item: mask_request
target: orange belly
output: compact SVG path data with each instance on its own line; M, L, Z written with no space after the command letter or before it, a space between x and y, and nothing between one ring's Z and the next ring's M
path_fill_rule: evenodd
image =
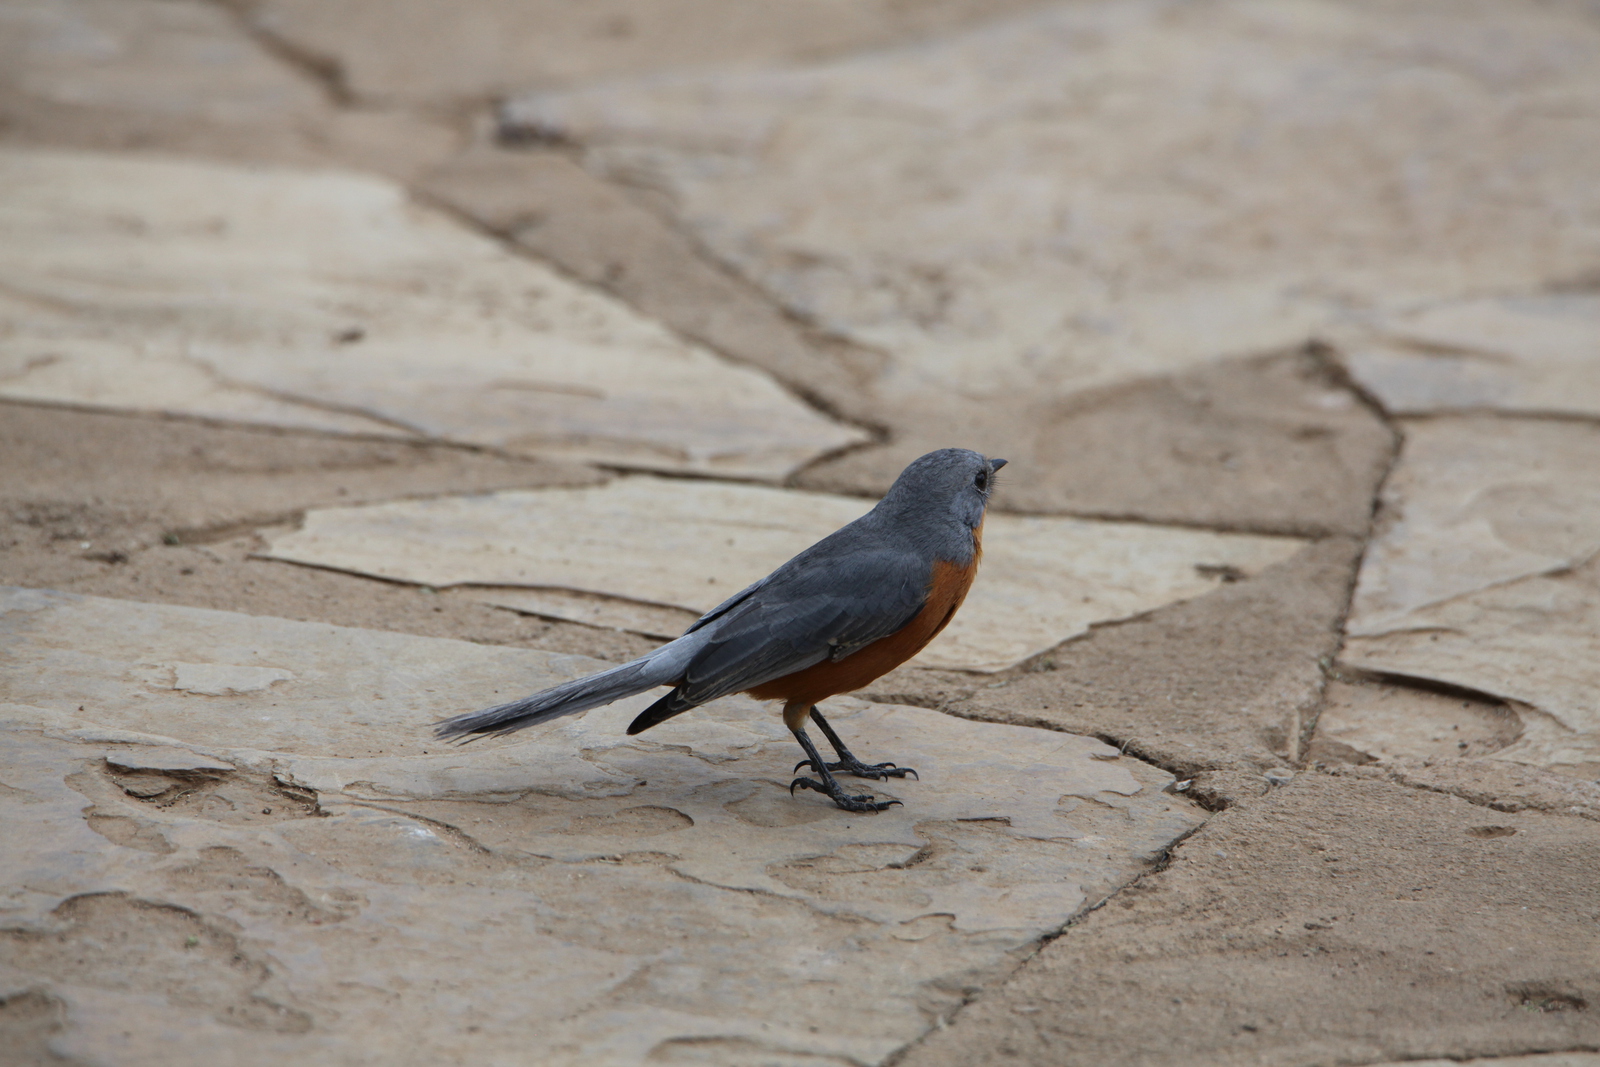
M784 677L767 682L745 691L757 699L781 699L788 703L815 704L829 697L861 688L909 660L924 648L948 623L965 598L977 571L979 555L976 551L971 563L965 566L936 560L925 607L902 629L859 650L839 661L827 660Z

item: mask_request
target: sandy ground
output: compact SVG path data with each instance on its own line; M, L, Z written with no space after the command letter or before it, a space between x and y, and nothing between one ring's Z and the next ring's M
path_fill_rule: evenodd
M1518 619L1576 619L1499 651L1507 678L1571 673L1568 697L1435 663L1373 624L1346 655L1353 600L1378 561L1448 558L1395 540L1433 468L1391 477L1411 443L1470 408L1479 441L1511 422L1556 426L1533 452L1581 471L1595 454L1581 359L1562 402L1399 405L1351 354L1397 312L1372 296L1360 324L1279 316L1256 334L1230 319L1214 344L1083 382L916 378L1009 312L980 299L1027 273L1025 257L964 288L957 242L903 269L863 238L875 209L805 231L805 189L781 188L770 167L847 166L850 135L863 153L904 147L865 119L844 136L794 102L881 93L885 115L928 89L942 50L1059 10L1046 3L811 3L472 4L9 0L0 4L0 147L352 170L386 177L464 230L605 295L731 366L759 371L806 408L867 441L795 466L782 485L872 497L922 449L967 443L1011 459L997 507L1014 512L1303 539L1295 554L1253 576L1221 574L1207 594L1105 622L1047 652L992 674L902 668L860 694L866 701L1098 739L1173 788L1196 824L1126 863L1062 923L942 971L915 1024L883 1024L880 1045L807 1048L745 1035L586 1053L591 1063L1321 1065L1449 1060L1560 1067L1600 1064L1600 789L1595 780L1589 572L1600 525L1580 475L1534 476L1516 498L1479 494L1501 541L1540 556L1502 581L1576 582L1503 607ZM321 431L7 393L0 401L0 585L285 619L621 662L656 645L650 637L498 608L446 590L263 558L269 540L317 509L498 491L599 485L629 469L445 439ZM1474 81L1471 89L1415 82L1447 101L1492 84L1581 143L1600 113L1576 69L1600 70L1600 14L1585 4L1474 5L1449 12L1328 1L1256 32L1327 62L1386 63ZM1323 279L1356 277L1333 303L1392 286L1415 305L1521 294L1592 300L1600 214L1565 182L1574 162L1509 136L1476 173L1515 184L1579 235L1562 244L1532 222L1471 216L1479 239L1524 266L1492 276L1427 224L1428 254L1469 264L1445 280L1398 263L1412 253L1370 225L1273 231L1273 196L1259 243L1327 239ZM0 913L0 1062L23 1064L158 1062L160 1046L86 1037L95 1008L63 987L100 987L40 948L21 911ZM240 926L214 887L250 885L322 922L293 878L217 845L180 845L155 935L194 940ZM174 847L129 807L137 791L102 762L91 787L105 851L161 857ZM1141 277L1226 271L1106 230L1125 293L1104 316L1139 315ZM1130 48L1143 64L1225 64L1224 30L1177 26ZM88 886L56 895L55 921L102 939L137 924ZM893 288L918 271L969 319L867 308L872 284ZM148 984L155 1015L189 1001L153 948L148 959L108 955L118 989ZM359 1028L328 1062L445 1062L362 1038ZM960 173L931 174L909 153L898 178L918 197L959 196ZM1477 615L1413 625L1486 645L1516 626ZM497 101L531 92L548 126L497 129ZM1002 128L1016 115L975 91L941 107ZM1071 30L1093 46L1151 5L1099 4L1108 22ZM949 228L1008 225L1005 205L976 197ZM250 798L265 810L315 797L257 775ZM808 894L841 894L836 856L792 882ZM1323 185L1288 166L1271 175L1318 213ZM758 152L741 140L770 107L792 125ZM1267 194L1219 191L1201 144L1189 179L1216 201ZM539 1064L545 1053L483 1045L474 1062ZM472 817L428 799L405 810L453 826ZM1435 16L1463 28L1417 66ZM652 77L704 103L704 121L677 111ZM850 1018L851 1003L806 1003L811 1018ZM839 288L804 274L836 251ZM943 855L983 856L985 846L941 836ZM1141 77L1128 56L1106 62L1105 79ZM1150 180L1148 211L1169 211L1171 190ZM289 1042L300 1024L241 1023ZM937 245L931 215L905 241ZM817 218L840 189L817 178ZM1402 114L1374 142L1406 138ZM1489 568L1470 553L1438 567ZM1477 544L1451 525L1440 543ZM474 998L456 977L441 997ZM461 864L501 862L485 848Z

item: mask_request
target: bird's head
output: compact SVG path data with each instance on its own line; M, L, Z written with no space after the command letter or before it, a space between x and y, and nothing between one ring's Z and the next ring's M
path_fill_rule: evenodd
M1008 462L1004 459L991 459L975 451L948 447L921 456L904 469L878 507L905 518L941 522L954 518L974 530L982 523L987 504L996 484L996 472Z

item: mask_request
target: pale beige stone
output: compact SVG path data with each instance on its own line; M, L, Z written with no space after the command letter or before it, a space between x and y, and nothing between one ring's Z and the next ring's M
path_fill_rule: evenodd
M1343 652L1346 662L1371 670L1440 681L1491 694L1509 702L1524 726L1519 740L1496 753L1494 757L1537 764L1594 777L1600 774L1600 592L1600 562L1592 560L1568 573L1539 575L1489 587L1412 613L1386 633L1350 637Z
M230 771L235 769L232 764L210 758L186 749L153 745L139 745L108 752L105 757L111 768L133 773L148 772L175 772L186 773L193 772Z
M326 106L317 85L260 48L219 5L178 0L10 0L0 10L0 85L11 94L81 115L94 111L130 116L159 117L173 123L237 126L279 136L316 117Z
M1495 756L1586 772L1600 767L1600 608L1600 427L1574 422L1463 418L1408 422L1401 462L1385 486L1379 534L1369 548L1359 576L1343 659L1360 668L1450 683L1508 700L1524 724L1521 738ZM1355 736L1340 739L1361 747Z
M643 78L519 96L505 110L509 131L581 143L593 168L651 191L720 258L817 326L891 355L882 396L1060 394L1292 343L1345 316L1477 292L1527 289L1590 270L1600 250L1600 193L1588 148L1600 135L1600 26L1577 9L1532 3L1474 4L1469 16L1449 0L1399 5L1221 0L1189 5L1117 2L1072 4L912 47L802 67Z
M776 479L821 454L864 437L811 411L765 377L680 341L608 297L583 289L414 203L388 181L364 176L41 151L0 153L0 397L185 414L336 431L434 437L519 452L659 470Z
M1402 1063L1390 1063L1375 1065L1373 1067L1600 1067L1600 1053L1584 1052L1559 1052L1555 1053L1515 1056L1462 1059L1449 1059L1409 1060Z
M199 0L10 0L0 7L0 125L10 143L139 151L170 151L221 159L323 164L333 161L374 170L406 180L459 150L464 133L438 115L341 107L329 85L290 55L263 42L223 5Z
M1317 721L1310 759L1350 757L1343 745L1369 760L1472 758L1500 751L1522 737L1524 726L1515 711L1505 705L1470 697L1376 683L1356 684L1335 680L1326 685Z
M912 39L1049 2L1045 0L779 0L591 0L577 5L558 0L458 0L445 4L424 0L239 0L256 26L338 66L343 85L362 99L426 103L452 97L476 100L535 84L552 85L730 63L745 64L804 60Z
M1347 628L1353 636L1371 636L1409 626L1408 618L1420 609L1518 579L1570 569L1600 551L1600 429L1583 424L1487 418L1406 421L1402 454L1383 489L1377 533L1363 560Z
M267 556L433 586L484 586L472 595L494 604L659 636L675 636L693 619L872 507L865 499L634 475L594 488L521 491L308 512L302 529L272 536ZM1222 576L1246 576L1287 558L1304 545L1299 539L1226 534L1143 525L995 513L986 518L982 569L972 591L951 624L913 663L925 667L990 672L1004 669L1109 619L1128 617L1211 590ZM542 589L575 591L615 598L608 603L544 595ZM518 585L543 588L532 595L505 590Z
M260 1063L381 1056L401 1062L519 1062L535 1047L540 1064L649 1063L693 1048L705 1063L744 1064L765 1057L880 1064L961 1002L960 987L1007 968L1016 951L1134 876L1199 819L1197 809L1163 789L1172 778L1091 738L960 720L922 709L839 702L828 709L859 751L916 764L924 777L873 789L906 802L878 816L849 815L816 795L786 793L795 748L774 711L739 697L703 708L632 740L622 730L644 697L488 745L438 747L426 727L441 715L600 666L576 657L216 612L11 589L0 598L8 670L0 678L7 762L0 774L11 877L0 890L3 990L47 986L69 1006L61 1053L133 1064ZM167 770L173 748L205 757L210 777L142 800L97 769L107 748L160 747L145 778ZM182 654L191 662L291 666L296 678L253 692L207 697L159 685L163 667ZM78 944L109 943L85 969Z
M1479 409L1588 415L1600 415L1600 298L1588 292L1544 296L1463 301L1435 305L1383 320L1369 330L1340 337L1337 342L1351 376L1393 413L1408 414Z
M296 675L281 668L215 664L172 663L174 678L172 688L201 695L224 696L266 690L276 683L293 679Z

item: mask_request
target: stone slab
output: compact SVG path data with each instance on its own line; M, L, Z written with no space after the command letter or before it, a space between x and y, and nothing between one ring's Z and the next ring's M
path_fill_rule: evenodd
M1322 698L1326 667L1339 649L1342 619L1361 545L1352 538L1328 538L1249 578L1225 583L1203 596L1112 625L1106 625L1031 662L1027 670L1013 672L939 706L966 717L1087 733L1104 738L1191 781L1189 793L1216 807L1253 799L1269 788L1265 773L1301 764ZM886 696L899 690L892 675L868 691Z
M1585 291L1510 298L1470 300L1433 305L1387 319L1337 342L1350 375L1391 412L1403 415L1476 410L1600 416L1600 296Z
M777 480L822 453L866 439L803 406L766 377L682 342L613 300L583 289L416 204L386 180L350 174L264 169L74 153L12 150L0 155L0 276L6 335L0 346L0 396L354 433L437 438L514 452L669 471Z
M1517 742L1524 735L1525 725L1514 709L1504 703L1462 693L1448 694L1415 687L1331 680L1324 691L1309 758L1362 763L1372 761L1466 759L1494 754Z
M108 766L115 770L133 773L175 773L231 772L236 769L233 764L211 758L187 749L168 746L143 745L137 747L108 752L105 756Z
M674 331L733 359L765 371L793 390L863 425L881 425L886 414L867 388L883 361L882 355L814 337L767 294L703 254L693 236L624 189L583 169L570 153L558 147L477 145L424 174L418 186L423 192L579 280L605 290Z
M475 102L534 85L560 85L732 63L739 65L800 61L923 37L1040 4L1048 0L921 0L914 4L869 0L840 4L832 0L594 0L577 6L554 0L466 0L445 5L418 0L240 0L253 25L337 70L341 85L360 100L412 104L464 100Z
M1457 1067L1462 1064L1466 1067L1600 1067L1600 1053L1584 1052L1559 1052L1554 1053L1467 1059L1440 1059L1407 1061L1404 1065L1397 1063L1381 1064L1374 1067Z
M1600 936L1592 919L1600 899L1590 871L1600 857L1600 827L1588 819L1494 810L1421 789L1312 772L1258 800L1221 813L1174 851L1170 867L1141 881L1045 947L1001 986L990 989L900 1060L909 1067L1007 1065L1018 1067L1136 1067L1174 1062L1173 1035L1182 1035L1181 1060L1216 1067L1471 1060L1498 1065L1537 1049L1588 1050L1600 1045L1600 1021L1591 1008L1600 989Z
M889 400L947 391L973 399L1027 392L1054 396L1292 344L1347 316L1479 292L1525 290L1590 270L1600 249L1600 196L1584 146L1600 135L1600 27L1577 9L1528 3L1476 6L1469 18L1449 1L1379 7L1316 1L1274 6L1237 0L1186 6L1121 1L1064 5L910 47L812 64L628 79L514 97L503 113L508 134L578 143L595 171L650 191L717 256L805 320L891 357L878 388ZM1518 181L1504 180L1508 159L1518 160Z
M1001 508L1320 537L1331 533L1364 536L1371 519L1372 499L1391 461L1396 443L1393 431L1335 375L1318 347L1300 346L1292 351L1213 363L1181 372L1056 398L1027 392L975 399L955 393L928 393L899 404L879 403L876 414L893 428L889 442L823 460L800 473L802 487L848 493L882 493L910 459L953 440L1010 460L1020 474L1007 480L996 499Z
M1399 465L1385 486L1377 536L1365 556L1348 625L1344 662L1368 670L1447 683L1509 701L1524 724L1521 739L1495 756L1561 767L1591 776L1600 769L1599 663L1600 515L1600 427L1578 422L1484 418L1410 421Z
M661 617L661 605L698 616L871 507L864 499L635 475L592 489L513 492L309 512L301 529L271 537L269 557L436 586L533 586L626 598L602 615L593 603L504 594L497 587L473 593L493 603L662 636L673 616ZM1250 575L1295 553L1304 543L1298 540L1050 517L991 514L986 521L981 575L953 623L914 662L922 666L988 672L1004 669L1110 619L1127 617L1211 590L1224 575Z
M197 0L15 0L0 7L0 122L9 143L141 152L170 151L223 159L318 164L337 160L404 178L456 151L463 137L448 122L416 113L339 107L331 85L258 39L224 6Z
M1190 803L1162 791L1172 778L1091 739L846 700L829 709L858 750L920 763L923 780L892 783L905 805L867 818L786 791L794 749L775 713L742 698L719 702L634 740L622 730L645 696L493 746L437 746L426 727L442 715L602 666L576 657L208 611L9 589L0 601L5 653L0 699L7 753L0 825L13 872L0 894L1 987L57 997L68 1021L50 1043L60 1054L138 1064L262 1063L380 1053L402 1061L465 1057L492 1063L539 1047L541 1063L646 1063L693 1049L704 1063L749 1064L752 1056L881 1064L1037 938L1125 883L1200 820ZM160 794L103 769L109 745L121 767L177 748L235 768ZM173 689L175 661L289 671L295 678L214 697ZM112 941L85 970L79 944Z

